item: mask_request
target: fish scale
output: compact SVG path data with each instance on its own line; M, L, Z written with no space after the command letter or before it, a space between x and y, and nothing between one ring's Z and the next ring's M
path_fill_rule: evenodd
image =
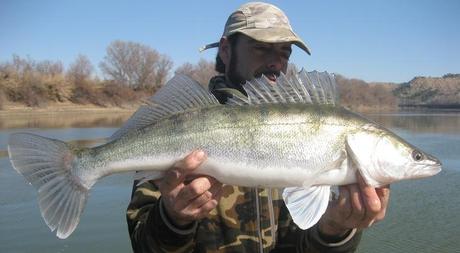
M436 158L419 150L396 135L359 115L337 105L334 78L329 73L303 72L294 77L294 83L281 74L275 88L265 77L249 82L243 86L249 97L235 95L224 105L219 104L216 98L195 81L183 75L175 76L127 121L110 139L107 143L97 147L81 149L60 141L26 133L15 133L10 136L8 150L13 167L37 188L40 208L43 217L51 230L57 230L58 238L67 238L76 228L88 197L90 188L101 178L116 173L137 171L137 178L142 181L160 178L176 161L195 149L201 149L207 153L207 160L193 173L209 175L226 184L251 187L283 188L283 199L295 223L303 230L315 225L327 208L331 186L355 183L358 171L367 184L376 187L402 180L430 176L439 172L442 166Z

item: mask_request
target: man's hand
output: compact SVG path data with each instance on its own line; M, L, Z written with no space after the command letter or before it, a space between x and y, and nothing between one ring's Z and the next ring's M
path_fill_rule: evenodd
M191 153L181 160L175 163L173 167L166 172L165 176L161 179L155 182L161 192L163 204L169 218L178 226L186 226L194 221L206 217L211 210L216 207L219 200L222 194L222 184L212 177L206 176L199 176L190 179L187 175L191 173L201 165L205 161L206 157L205 152L198 150Z
M338 199L333 201L329 204L328 209L319 222L319 229L322 234L330 236L340 236L344 235L353 228L363 229L369 227L376 222L383 220L389 200L390 193L390 189L389 185L379 188L374 188L366 184L359 173L357 173L358 183L344 186L340 186Z

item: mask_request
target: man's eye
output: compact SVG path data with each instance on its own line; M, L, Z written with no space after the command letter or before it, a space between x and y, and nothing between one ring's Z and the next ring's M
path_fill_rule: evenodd
M255 46L254 49L262 51L264 51L268 50L268 48L264 46Z

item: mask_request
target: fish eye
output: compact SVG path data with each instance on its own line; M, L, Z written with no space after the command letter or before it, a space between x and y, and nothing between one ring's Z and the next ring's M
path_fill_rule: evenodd
M413 150L412 155L413 160L419 162L417 161L421 161L423 158L423 154L420 152L416 150Z

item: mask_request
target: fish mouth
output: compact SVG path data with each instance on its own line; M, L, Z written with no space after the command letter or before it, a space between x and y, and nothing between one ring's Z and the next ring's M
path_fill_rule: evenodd
M440 163L438 164L433 165L429 166L426 166L428 167L424 170L427 170L430 174L431 172L431 176L438 174L440 171L441 173L442 168Z
M413 174L414 178L423 178L433 176L437 174L442 171L442 166L440 162L438 161L433 161L433 163L426 164L422 164L414 168Z
M424 163L420 164L421 168L420 167L419 171L420 177L434 176L435 175L439 173L442 169L442 164L440 160L433 156L425 153L426 159Z
M431 165L441 167L442 165L441 161L435 157L431 155L427 154L425 154L427 157L429 161L431 161L430 165L431 163Z

